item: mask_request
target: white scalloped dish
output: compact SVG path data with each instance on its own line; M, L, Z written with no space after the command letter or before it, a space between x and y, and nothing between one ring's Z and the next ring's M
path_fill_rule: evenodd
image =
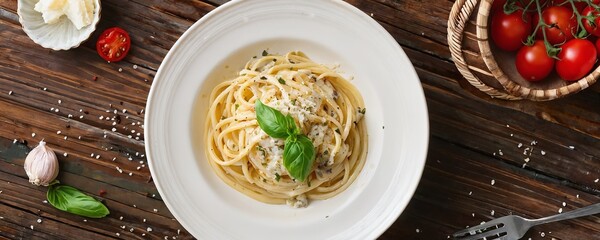
M94 6L94 13L92 23L78 30L75 26L66 16L62 16L57 22L50 24L45 23L41 13L34 10L34 6L40 0L18 0L17 12L19 16L19 20L25 33L37 44L45 48L49 48L55 50L66 50L77 47L83 42L88 39L95 30L100 18L101 5L99 0L93 0Z
M420 180L427 152L429 131L427 109L420 81L410 61L398 44L388 32L369 16L346 2L334 0L235 0L225 4L206 15L187 30L169 51L156 74L148 97L145 119L146 154L154 181L166 205L183 226L198 239L285 239L289 240L326 239L374 239L384 232L397 218L408 204ZM294 50L302 51L317 63L338 65L341 73L353 77L351 81L360 91L365 101L366 113L365 118L369 143L366 163L359 176L350 187L340 194L327 200L311 201L307 208L295 209L285 205L269 205L252 199L228 186L212 171L204 151L203 133L210 92L219 82L234 76L252 56L261 54L263 50L273 53L284 53Z

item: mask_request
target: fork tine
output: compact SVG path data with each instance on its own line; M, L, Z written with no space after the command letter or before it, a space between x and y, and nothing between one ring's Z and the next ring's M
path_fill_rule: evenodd
M506 235L496 238L490 240L517 240L515 239L510 239L508 235Z
M453 236L454 238L461 237L472 232L476 232L476 231L492 227L500 224L503 223L503 218L505 217L501 217L485 223L465 229L459 231L453 234Z
M461 238L459 239L464 240L476 240L486 238L491 238L498 234L506 232L506 227L502 227L493 230L477 234L473 235L468 235Z

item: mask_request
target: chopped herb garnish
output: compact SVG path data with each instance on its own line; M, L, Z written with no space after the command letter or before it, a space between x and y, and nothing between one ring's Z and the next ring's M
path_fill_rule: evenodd
M286 82L286 81L280 77L279 76L278 81L280 84L284 84L285 86Z
M336 133L341 134L340 130L336 128L335 131Z
M222 120L226 119L226 117L224 116L222 116L221 119Z
M262 55L262 56L266 56L269 55L267 51L265 50L263 50Z
M310 177L307 181L308 187L311 187L311 184Z
M245 74L240 74L240 76L245 76L247 74L243 73Z
M265 80L268 79L264 76L261 76L260 78L261 80Z
M236 111L239 107L239 104L235 104L235 109Z
M362 110L359 106L358 111L359 113L364 114L366 113L366 108L362 108Z
M292 105L296 105L296 99L292 99L291 101Z
M266 157L266 151L262 146L258 145L256 146L258 151L262 152L263 156Z
M275 173L275 180L279 182L281 177L278 173Z
M262 181L266 183L266 179L263 178Z

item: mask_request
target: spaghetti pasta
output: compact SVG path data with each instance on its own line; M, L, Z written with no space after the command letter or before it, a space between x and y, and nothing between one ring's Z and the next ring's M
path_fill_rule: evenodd
M352 84L330 68L312 61L303 52L295 51L282 55L267 55L251 59L235 78L218 84L213 90L210 96L210 104L205 129L206 151L211 167L220 179L236 190L256 200L271 204L286 204L296 207L305 207L311 199L328 199L345 190L358 176L366 161L367 147L366 124L361 120L365 112L362 96ZM302 133L309 137L314 145L316 156L312 169L305 181L301 182L291 178L283 164L284 140L269 137L259 126L254 108L257 99L284 114L291 115Z

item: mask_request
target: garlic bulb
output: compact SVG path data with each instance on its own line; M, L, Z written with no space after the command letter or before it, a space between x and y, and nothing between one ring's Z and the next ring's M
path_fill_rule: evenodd
M24 168L29 178L29 182L35 185L47 186L57 177L59 169L58 159L53 150L47 146L43 139L39 144L39 145L30 151L25 160Z

